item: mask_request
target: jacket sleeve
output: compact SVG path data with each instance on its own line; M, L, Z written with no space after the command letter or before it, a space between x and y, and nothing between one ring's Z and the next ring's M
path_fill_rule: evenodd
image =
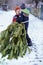
M28 21L29 20L29 16L24 16L23 13L23 11L21 14L23 19L23 23L24 21Z
M14 16L12 21L15 22L16 22L16 16Z
M23 21L28 21L29 19L29 17L25 16L23 16Z

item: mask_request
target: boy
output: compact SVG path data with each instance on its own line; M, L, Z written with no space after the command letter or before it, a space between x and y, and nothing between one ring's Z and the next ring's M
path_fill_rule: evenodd
M27 31L28 27L28 26L29 21L28 23L29 18L28 15L29 17L29 11L27 9L23 9L21 13L21 9L18 5L15 9L16 14L13 19L13 22L15 22L15 21L19 23L24 23L25 25L26 33L26 37L28 45L28 46L32 46L32 44L31 40L28 35Z
M23 19L21 15L21 8L18 6L16 6L15 9L16 14L13 18L13 22L16 22L21 23L21 22Z

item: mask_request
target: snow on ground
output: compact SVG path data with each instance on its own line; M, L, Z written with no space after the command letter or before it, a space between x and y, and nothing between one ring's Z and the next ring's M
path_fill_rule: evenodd
M29 22L29 26L28 31L29 36L31 39L33 43L33 46L29 48L33 49L32 50L30 54L27 52L25 56L22 58L19 57L18 60L14 59L10 60L7 60L6 57L2 59L1 58L1 53L0 56L0 62L1 60L0 65L43 65L43 21L30 14L29 18L30 18ZM4 11L0 11L0 32L5 29L6 29L8 25L12 23L12 19L15 14L15 12L13 11L4 12L6 11L2 12Z
M0 11L0 31L3 31L3 29L6 29L9 24L11 24L13 16L15 15L15 13L12 9L12 11L5 11L7 12L3 11Z

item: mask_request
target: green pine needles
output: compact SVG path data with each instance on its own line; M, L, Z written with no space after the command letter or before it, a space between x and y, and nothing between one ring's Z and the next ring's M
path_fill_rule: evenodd
M11 24L7 27L7 29L1 32L0 35L0 53L2 53L2 57L6 57L4 56L8 55L8 59L16 58L17 60L18 56L23 57L24 56L26 52L28 47L27 44L26 36L26 32L24 24L20 23L22 24L20 24L16 22Z

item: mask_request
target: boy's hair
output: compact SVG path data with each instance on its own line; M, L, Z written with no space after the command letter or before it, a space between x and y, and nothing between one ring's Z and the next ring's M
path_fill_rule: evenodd
M21 8L18 6L16 6L15 8L15 12L16 11Z

